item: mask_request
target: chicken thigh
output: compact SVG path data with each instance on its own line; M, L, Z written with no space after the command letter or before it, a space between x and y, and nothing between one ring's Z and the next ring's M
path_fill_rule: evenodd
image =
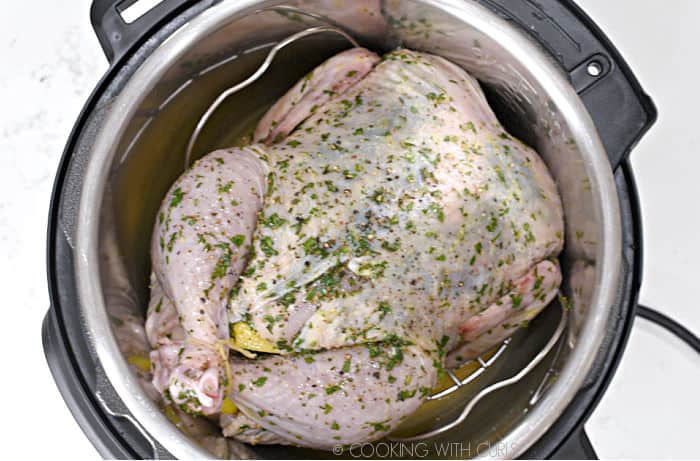
M489 349L539 313L556 294L562 278L556 258L563 245L563 212L555 184L537 153L506 133L491 110L476 80L462 69L437 56L401 49L380 57L359 47L336 55L299 82L262 119L256 131L254 145L237 151L215 152L204 157L175 184L170 194L181 191L183 203L174 207L167 196L153 238L154 296L163 296L179 314L179 326L168 316L151 323L149 338L163 337L157 326L166 322L176 341L152 340L157 386L177 402L206 413L216 413L224 393L241 410L241 417L222 416L224 434L249 441L251 424L257 441L323 448L381 438L417 409L445 366L455 366ZM229 325L246 324L275 351L253 359L233 358L227 366L216 345L229 337ZM213 372L219 377L215 386L210 379Z

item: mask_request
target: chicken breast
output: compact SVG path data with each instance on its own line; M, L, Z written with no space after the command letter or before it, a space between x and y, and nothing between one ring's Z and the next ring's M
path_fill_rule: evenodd
M555 186L538 154L508 135L492 113L476 81L459 68L441 58L402 50L391 54L362 80L324 105L307 108L310 116L289 138L266 149L273 185L254 236L255 254L230 306L231 321L248 319L265 338L294 350L331 348L380 340L388 335L410 338L428 351L440 346L449 351L465 340L459 333L466 322L506 296L516 308L524 308L522 291L516 282L533 270L531 289L538 291L525 301L547 302L560 283L557 262L543 262L560 251L562 244L562 209ZM284 124L285 112L274 107L270 113L280 115L279 126Z

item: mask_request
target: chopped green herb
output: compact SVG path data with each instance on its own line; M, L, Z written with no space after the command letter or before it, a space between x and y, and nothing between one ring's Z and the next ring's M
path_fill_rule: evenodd
M385 432L390 430L391 428L390 426L382 422L379 422L375 423L368 423L374 430L376 432L383 431Z
M398 251L401 247L400 239L398 238L393 242L383 241L381 245L382 248L390 252L394 252Z
M262 219L261 218L261 223L266 227L273 229L279 228L287 222L286 220L280 217L277 213L274 213Z
M330 395L340 390L342 388L338 385L329 385L325 387L325 391L327 395Z
M287 307L294 303L295 301L295 294L292 292L286 292L280 299L280 303L286 307Z
M218 186L218 192L221 193L226 193L230 192L232 187L234 183L233 181L228 181L226 184Z
M378 188L372 193L371 197L373 201L379 204L383 203L385 199L385 192L384 188Z
M171 200L170 204L170 208L173 208L180 204L185 194L181 189L180 186L173 191L173 197Z
M496 217L494 216L492 216L489 223L486 227L486 228L489 232L493 232L497 229L498 223L498 221Z
M512 302L512 306L513 308L517 308L521 305L522 299L522 295L518 293L514 294L511 294L510 297Z
M378 306L378 310L381 312L380 316L380 320L382 319L388 314L392 312L392 309L389 303L385 301L380 301Z
M543 282L544 278L544 276L537 276L535 282L533 286L533 289L536 290L540 288Z
M278 251L274 247L274 245L271 237L267 236L260 239L260 249L265 255L270 256L277 255Z

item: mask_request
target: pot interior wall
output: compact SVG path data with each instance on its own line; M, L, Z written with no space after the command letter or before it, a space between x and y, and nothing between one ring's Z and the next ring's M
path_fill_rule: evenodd
M532 73L510 54L506 44L498 43L444 8L418 1L317 1L285 2L286 8L275 8L275 2L265 2L232 15L213 32L209 32L170 63L161 78L152 87L146 87L126 130L115 141L117 146L109 177L100 224L100 251L110 263L100 268L107 309L117 318L126 311L135 316L143 316L148 302L149 251L151 230L163 195L185 168L185 146L202 112L221 91L251 74L263 60L271 44L303 28L321 24L320 16L345 27L365 46L383 52L399 45L444 56L471 72L482 82L500 120L512 133L537 150L548 165L561 191L566 215L566 247L561 259L566 279L564 290L574 304L570 343L574 343L602 269L596 262L602 226L592 192L596 179L588 176L587 163L558 107ZM227 100L210 121L195 148L195 157L218 148L245 142L253 126L268 106L309 70L349 45L343 38L329 34L307 38L280 53L270 70L255 84ZM489 445L496 455L509 456L509 447L498 446L498 441L524 419L531 397L545 377L551 358L511 389L482 401L467 422L442 440L461 441L465 450L452 456L472 456ZM560 316L557 306L550 306L530 327L515 336L506 355L476 381L442 402L431 402L414 421L424 429L437 425L436 414L447 420L461 409L463 402L493 380L515 374L546 343ZM298 449L258 446L253 449L263 457L328 456ZM115 333L126 356L138 351L131 336ZM556 368L565 363L569 349L565 347Z

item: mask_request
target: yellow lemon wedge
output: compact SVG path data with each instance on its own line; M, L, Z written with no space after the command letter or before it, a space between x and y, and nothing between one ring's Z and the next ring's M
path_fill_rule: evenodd
M230 415L238 413L238 409L234 402L229 399L230 398L224 398L222 406L220 412L223 414L228 414Z
M233 326L232 342L234 347L250 351L270 353L280 353L273 343L263 338L246 322L236 322Z
M164 407L164 413L167 418L175 425L179 425L181 421L179 417L175 411L171 406L168 405Z
M144 356L129 356L127 359L128 363L133 365L145 372L149 372L151 368L151 364L149 358Z

